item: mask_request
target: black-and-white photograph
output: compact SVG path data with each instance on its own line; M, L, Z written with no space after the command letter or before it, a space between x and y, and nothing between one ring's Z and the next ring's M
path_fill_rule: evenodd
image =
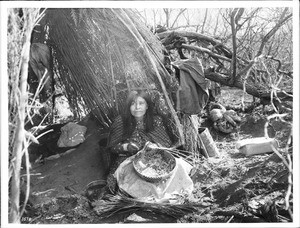
M184 226L234 227L299 227L299 87L299 3L294 1L236 2L215 1L209 2L157 1L103 2L99 1L41 2L8 2L1 2L1 227L37 225L64 225L69 224L130 226L134 224L171 227Z

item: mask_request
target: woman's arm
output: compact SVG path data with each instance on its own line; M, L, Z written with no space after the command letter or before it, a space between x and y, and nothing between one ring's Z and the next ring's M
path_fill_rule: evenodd
M121 142L119 143L114 146L110 148L110 152L117 154L121 154L124 153L124 147L122 143Z
M110 152L119 154L118 153L122 152L122 148L123 134L123 122L121 116L117 116L114 120L110 128L110 130L108 140L108 144L107 148L108 148Z
M148 133L148 134L151 139L151 141L164 147L170 147L172 143L170 138L166 131L166 129L164 125L162 117L158 115L154 116L154 130Z
M131 155L136 153L139 149L139 148L136 144L132 143L123 143L121 142L111 148L111 152L114 153L118 154Z
M124 139L123 136L123 122L121 116L118 116L114 121L111 126L110 131L108 142L108 147L111 153L120 154L126 154L124 155L132 154L136 153L139 149L138 146L133 143L128 142L128 140Z

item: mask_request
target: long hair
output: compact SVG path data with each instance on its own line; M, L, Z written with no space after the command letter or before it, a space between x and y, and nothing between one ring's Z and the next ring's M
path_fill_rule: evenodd
M146 102L148 106L144 117L145 127L145 132L149 132L153 130L154 128L154 114L153 107L154 105L151 99L150 94L143 90L137 90L130 92L130 93L127 98L123 115L122 116L124 129L123 130L124 134L123 137L129 137L133 132L137 124L135 119L130 110L131 104L135 101L137 97L142 97Z

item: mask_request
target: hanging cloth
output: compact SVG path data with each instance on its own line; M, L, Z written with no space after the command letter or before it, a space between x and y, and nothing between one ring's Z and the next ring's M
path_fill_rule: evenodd
M179 82L180 86L177 92L177 97L176 110L183 113L191 115L200 114L201 111L205 106L208 101L209 96L208 87L208 81L209 80L205 79L203 67L201 63L198 58L191 58L193 59L182 60L174 62L173 65L175 67L179 70Z

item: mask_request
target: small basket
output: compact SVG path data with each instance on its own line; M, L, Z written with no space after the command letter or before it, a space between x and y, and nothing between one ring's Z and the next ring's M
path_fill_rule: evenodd
M157 182L168 179L173 173L175 169L176 165L176 160L174 156L172 154L165 150L157 149L145 149L147 150L142 150L136 154L135 158L133 160L133 165L134 169L139 176L143 179L149 182ZM167 161L171 163L171 167L169 172L165 174L157 176L152 176L143 174L141 169L138 163L143 157L147 152L147 154L151 153L155 154L156 153L160 153L162 156L163 160Z

